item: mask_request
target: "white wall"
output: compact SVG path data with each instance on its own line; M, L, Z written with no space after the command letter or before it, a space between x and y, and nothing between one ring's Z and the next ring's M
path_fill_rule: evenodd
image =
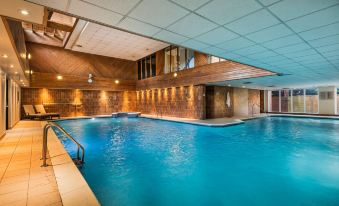
M322 92L331 92L333 93L333 97L332 99L322 100L320 97L319 100L319 114L327 114L332 115L336 114L337 103L336 88L337 87L331 86L327 87L319 87L319 94Z
M5 134L6 130L6 94L6 74L2 72L1 68L0 71L0 137L1 137Z
M240 88L234 88L233 92L234 104L234 116L247 116L249 115L248 104L248 89Z

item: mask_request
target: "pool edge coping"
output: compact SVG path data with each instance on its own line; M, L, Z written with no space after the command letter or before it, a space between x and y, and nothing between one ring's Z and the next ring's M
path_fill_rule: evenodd
M72 206L76 205L89 206L99 206L101 205L94 193L81 173L77 167L59 139L53 130L51 129L48 134L48 151L50 160L52 164L48 166L52 166L61 199L64 206ZM48 122L44 121L40 123L42 128Z

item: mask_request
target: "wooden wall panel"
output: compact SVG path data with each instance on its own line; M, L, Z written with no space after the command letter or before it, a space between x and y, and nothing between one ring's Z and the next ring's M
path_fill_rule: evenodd
M165 58L165 50L163 49L157 52L156 53L156 74L157 76L160 75L164 74Z
M205 85L199 85L195 86L191 85L192 86L179 87L175 87L159 89L143 90L136 92L136 109L141 112L145 114L150 114L158 116L170 116L184 118L205 119Z
M54 88L77 89L95 90L118 91L133 91L136 89L134 80L123 80L119 79L119 84L115 84L115 79L110 78L96 77L93 78L93 81L90 85L88 82L88 77L80 76L62 75L62 80L57 80L57 74L33 72L31 79L31 83L30 87L35 88Z
M235 62L229 61L222 61L224 62L214 63L196 67L193 69L189 69L177 72L177 77L174 77L172 73L162 75L142 80L137 81L137 90L147 89L154 88L162 88L183 86L205 84L237 79L250 78L265 76L275 75L276 74L265 70L246 65L243 65Z
M31 88L22 88L22 106L27 104L32 105L43 104L47 112L55 112L60 113L62 117L71 117L82 116L99 115L110 114L114 112L131 111L136 111L136 91L129 92L115 91L80 90L72 89L53 89Z
M255 114L260 114L260 90L248 89L248 114L253 116Z
M76 52L57 47L27 42L27 50L32 54L32 58L29 63L31 68L34 72L49 73L78 76L83 76L88 77L89 72L90 73L97 77L103 77L122 80L137 80L137 66L135 61L124 60L120 59L101 56L84 53Z
M206 54L195 51L194 54L194 66L196 67L206 65L208 64L208 55Z
M232 117L234 113L233 104L233 88L229 87L215 86L206 86L206 119L213 118ZM230 99L230 106L226 105L227 97L227 93L229 93Z

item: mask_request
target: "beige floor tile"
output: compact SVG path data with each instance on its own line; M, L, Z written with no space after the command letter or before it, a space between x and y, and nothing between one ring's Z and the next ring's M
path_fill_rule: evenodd
M17 191L19 191L23 190L27 191L28 187L28 181L24 181L24 182L13 183L9 184L2 184L1 182L0 187L0 195L10 193Z
M17 191L1 195L0 196L0 205L4 205L19 201L26 201L27 197L27 191L23 190L19 190L21 191Z

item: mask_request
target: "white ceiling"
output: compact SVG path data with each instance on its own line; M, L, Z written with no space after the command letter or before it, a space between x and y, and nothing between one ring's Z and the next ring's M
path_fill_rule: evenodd
M66 48L76 51L111 57L130 60L134 61L142 58L164 48L168 46L168 44L148 38L104 26L94 23L88 22L81 20L81 22L77 24L75 30L72 34L72 41L67 42Z
M198 0L194 1L182 0L64 0L60 1L50 0L28 0L118 28L127 30L167 42L184 46L228 59L274 71L280 73L286 73L291 75L279 77L267 77L256 80L260 86L292 87L298 85L339 83L339 0Z

